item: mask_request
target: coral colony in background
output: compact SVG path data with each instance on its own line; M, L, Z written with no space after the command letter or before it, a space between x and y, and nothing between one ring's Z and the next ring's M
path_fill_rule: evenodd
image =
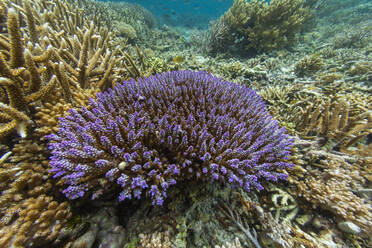
M123 189L118 197L120 201L133 198L140 198L143 193L153 200L153 204L162 205L165 198L168 187L186 179L195 179L205 181L213 180L227 183L233 186L241 187L248 192L251 188L262 189L261 180L275 181L286 178L286 174L278 173L277 169L291 167L286 161L292 141L285 132L269 114L263 101L253 90L221 79L205 72L183 71L175 71L130 81L126 81L103 93L98 93L96 101L92 100L87 108L83 107L80 112L71 109L68 116L60 119L59 133L48 136L52 153L51 162L51 171L55 177L60 177L67 186L62 193L71 199L81 197L89 192L93 199L118 185Z

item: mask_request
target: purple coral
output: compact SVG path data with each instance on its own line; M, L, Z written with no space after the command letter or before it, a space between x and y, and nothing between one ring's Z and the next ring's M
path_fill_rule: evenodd
M57 134L48 136L52 153L50 165L55 177L61 177L67 188L62 192L71 199L83 196L88 190L93 198L115 185L122 188L119 200L139 198L144 194L152 199L154 204L162 205L167 188L182 180L196 179L205 181L212 180L228 183L233 186L242 187L248 191L253 187L259 190L263 188L260 182L262 179L273 181L287 177L276 170L292 166L286 162L292 142L285 133L285 129L279 127L277 122L269 115L261 98L252 89L229 82L205 72L183 71L175 71L151 76L143 79L127 81L103 93L98 93L96 102L92 99L88 108L82 108L80 112L73 110L69 111L70 115L60 119L60 127Z

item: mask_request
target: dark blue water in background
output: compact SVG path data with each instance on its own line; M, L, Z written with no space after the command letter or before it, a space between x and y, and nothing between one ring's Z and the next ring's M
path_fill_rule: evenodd
M181 26L188 28L206 28L211 20L216 20L227 10L231 7L233 0L163 0L127 0L124 2L139 4L151 12L156 18L159 25ZM113 0L112 2L121 2Z

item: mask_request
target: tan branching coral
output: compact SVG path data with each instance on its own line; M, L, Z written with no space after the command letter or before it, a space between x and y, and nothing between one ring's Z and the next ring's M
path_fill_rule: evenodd
M324 102L320 102L312 104L302 111L302 121L296 128L300 131L302 136L306 136L313 135L325 137L334 141L335 143L331 148L337 148L347 153L347 149L372 132L372 114L371 110L358 108L359 104L350 106L350 103L344 97L337 100L333 100L329 99Z
M253 49L259 51L267 51L286 46L293 42L296 34L301 28L304 23L310 16L310 9L304 6L304 0L274 0L267 3L261 0L254 0L250 1L242 0L235 0L232 6L221 18L223 22L227 24L226 30L230 33L236 33L237 36L234 42L241 42L245 50Z
M144 248L150 248L154 247L163 248L169 248L173 247L172 243L170 241L170 233L166 231L167 232L157 232L150 234L140 234L139 236L140 240L139 243L139 247Z
M56 239L70 215L67 202L59 203L52 198L44 195L41 195L36 198L29 198L22 203L17 210L18 219L10 226L3 227L0 223L0 247L32 247L44 245Z
M13 154L10 159L10 163L4 163L0 168L0 188L2 193L0 198L1 220L2 223L9 223L5 219L11 220L13 217L7 215L17 212L18 204L29 197L34 197L49 192L52 186L49 180L47 180L48 174L47 170L48 166L48 161L43 152L46 148L45 145L37 144L30 140L24 139L12 149Z
M264 88L260 91L260 95L269 103L268 107L271 113L293 134L297 134L303 138L309 139L322 138L326 149L337 150L350 154L371 155L371 144L368 143L366 137L372 133L372 113L371 96L368 94L355 92L351 94L346 93L353 89L346 86L339 88L339 94L337 94L337 88L306 86L300 84L296 85L276 86L269 86Z
M113 45L113 34L105 27L98 26L93 23L89 23L83 13L82 9L58 0L51 2L35 0L27 0L20 2L5 1L1 6L7 14L7 34L0 34L0 84L5 90L1 108L0 117L1 124L0 129L0 137L4 137L16 129L20 135L25 136L27 128L31 126L35 112L34 106L39 111L45 102L53 103L63 97L64 101L77 106L79 100L75 98L77 92L82 93L82 89L105 89L110 87L128 73L123 65L128 58L118 53L119 49ZM92 96L88 91L87 96Z
M316 169L308 169L304 178L298 182L297 186L300 195L304 197L313 204L313 207L320 206L333 212L337 215L345 219L350 220L362 228L365 234L372 232L372 220L370 212L372 210L370 205L353 193L359 186L357 182L363 183L364 179L359 174L359 165L355 163L351 166L344 161L335 159L330 159L328 160L321 160L320 165L324 167L321 173Z
M309 75L318 71L324 67L324 64L321 58L318 54L314 54L310 56L306 56L299 61L295 64L295 71L298 75L302 76L305 75Z
M57 200L53 187L57 187L51 179L48 172L48 152L42 136L56 131L58 118L64 116L68 108L79 108L87 103L89 98L93 98L99 90L110 86L119 81L120 77L128 74L122 64L126 59L118 53L119 49L112 44L113 35L107 28L88 23L81 9L58 0L48 2L36 0L11 1L5 0L0 3L0 18L4 18L5 32L0 34L0 136L4 137L15 129L23 136L29 127L35 131L17 143L11 151L2 155L0 166L0 247L39 247L54 242L62 227L67 227L66 223L70 215L68 203Z
M49 134L58 132L58 119L65 116L68 110L73 108L78 109L82 106L86 106L90 98L95 98L95 96L100 90L94 88L90 89L82 90L84 89L75 90L71 93L75 103L75 106L66 102L63 98L57 101L52 104L50 103L46 103L41 107L36 107L37 113L35 114L35 118L37 125L34 131L37 136L43 137Z
M12 151L12 156L4 163L0 165L0 189L2 193L0 197L0 247L35 247L53 241L61 229L67 222L70 215L67 203L58 203L51 194L53 184L48 175L48 163L45 145L38 143L31 139L22 139L20 143L15 145Z
M333 153L325 151L319 149L319 144L315 141L296 140L295 145L298 154L290 159L296 164L293 170L288 171L289 176L288 181L295 186L292 193L302 197L312 204L313 208L319 208L328 210L335 214L337 217L351 221L362 228L364 236L372 231L372 218L370 212L372 210L370 202L362 198L357 192L363 189L363 186L372 179L371 169L372 161L370 157L358 159L354 157L340 153Z

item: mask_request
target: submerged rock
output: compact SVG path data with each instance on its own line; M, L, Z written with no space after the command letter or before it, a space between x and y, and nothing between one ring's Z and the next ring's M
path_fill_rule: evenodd
M349 221L345 221L343 222L339 222L337 226L338 226L339 229L346 233L353 234L355 235L360 233L361 232L361 228L355 224Z

